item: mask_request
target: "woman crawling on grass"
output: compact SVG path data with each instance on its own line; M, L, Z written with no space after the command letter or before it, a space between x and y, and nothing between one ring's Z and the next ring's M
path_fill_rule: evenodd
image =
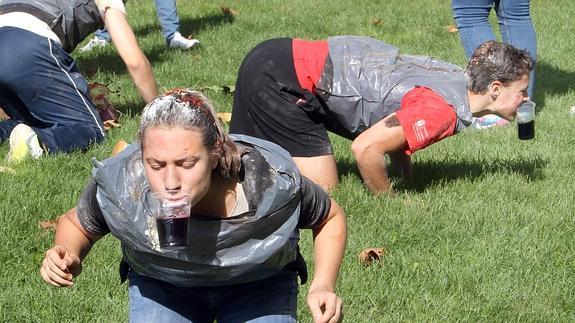
M346 241L346 222L341 208L318 186L300 175L289 154L277 145L247 136L227 136L215 117L212 106L201 93L187 90L174 90L151 101L144 109L139 134L139 145L131 145L119 154L102 162L95 162L92 178L85 189L76 208L64 215L58 224L53 248L48 250L40 270L43 280L54 286L71 286L82 269L82 261L97 240L110 232L121 241L123 256L121 271L129 281L129 321L171 322L176 321L211 322L236 322L259 321L295 322L297 318L297 275L305 282L307 274L303 260L298 250L298 229L310 228L314 235L314 275L307 297L307 303L315 322L339 322L342 317L342 302L334 291ZM164 245L158 236L160 225L150 215L154 193L162 193L171 202L178 202L181 196L188 196L193 207L186 226L187 237L179 249Z

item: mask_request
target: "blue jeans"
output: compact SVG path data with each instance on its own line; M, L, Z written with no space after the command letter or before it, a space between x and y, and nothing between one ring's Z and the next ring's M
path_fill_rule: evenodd
M291 271L284 271L276 275L260 281L230 286L206 287L179 287L132 272L128 273L129 283L129 322L212 322L216 319L218 323L235 322L297 322L297 287L296 273Z
M466 55L469 58L477 47L486 40L495 40L496 38L488 19L492 7L496 11L502 41L508 43L517 48L527 50L535 62L537 56L536 35L530 15L530 0L452 0L452 6L454 17ZM530 97L532 96L535 74L533 69L530 75L530 80L528 92Z
M163 36L168 44L171 40L176 32L179 31L179 18L177 13L176 4L176 0L154 0L156 8L157 17L162 29ZM110 36L106 29L100 29L95 32L95 36L106 41L110 41Z
M86 80L80 73L73 59L58 45L47 38L22 29L11 27L1 27L0 32L0 104L12 119L0 122L0 142L6 140L15 126L23 122L34 130L42 144L47 148L49 153L69 152L73 150L86 148L92 143L101 141L105 134L102 122L96 109L90 99Z

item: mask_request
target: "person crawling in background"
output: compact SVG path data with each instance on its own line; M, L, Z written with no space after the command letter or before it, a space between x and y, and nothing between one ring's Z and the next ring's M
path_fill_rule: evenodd
M412 175L411 154L462 130L471 125L472 118L494 113L507 120L513 120L520 104L528 99L527 90L532 61L527 52L496 41L485 42L472 54L465 71L455 65L428 57L400 54L396 47L376 39L360 36L336 36L323 41L314 41L286 38L268 40L258 45L248 53L239 69L230 127L230 133L250 135L277 143L291 153L301 173L328 190L337 185L338 173L328 131L352 140L351 148L362 178L369 189L376 194L393 192L386 167L386 154L390 157L392 165L410 179Z

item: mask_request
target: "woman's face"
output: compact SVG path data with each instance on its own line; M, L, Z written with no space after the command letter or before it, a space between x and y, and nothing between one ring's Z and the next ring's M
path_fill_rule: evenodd
M146 174L152 192L161 192L167 190L173 190L179 192L190 192L192 206L198 203L203 198L210 187L212 170L217 166L217 159L215 155L211 154L203 144L199 132L176 127L171 129L161 128L151 128L146 131L142 144L143 150L143 160Z
M497 98L495 102L497 106L497 114L507 120L514 120L516 115L517 109L523 102L529 99L527 91L529 82L529 75L525 75L517 81L512 82L506 86L500 86L497 90Z

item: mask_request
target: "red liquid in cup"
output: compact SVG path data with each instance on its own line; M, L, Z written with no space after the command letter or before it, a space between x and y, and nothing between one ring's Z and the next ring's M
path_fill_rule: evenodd
M157 218L156 221L160 246L163 248L179 248L187 246L187 235L188 217L186 216L184 217L167 217Z

